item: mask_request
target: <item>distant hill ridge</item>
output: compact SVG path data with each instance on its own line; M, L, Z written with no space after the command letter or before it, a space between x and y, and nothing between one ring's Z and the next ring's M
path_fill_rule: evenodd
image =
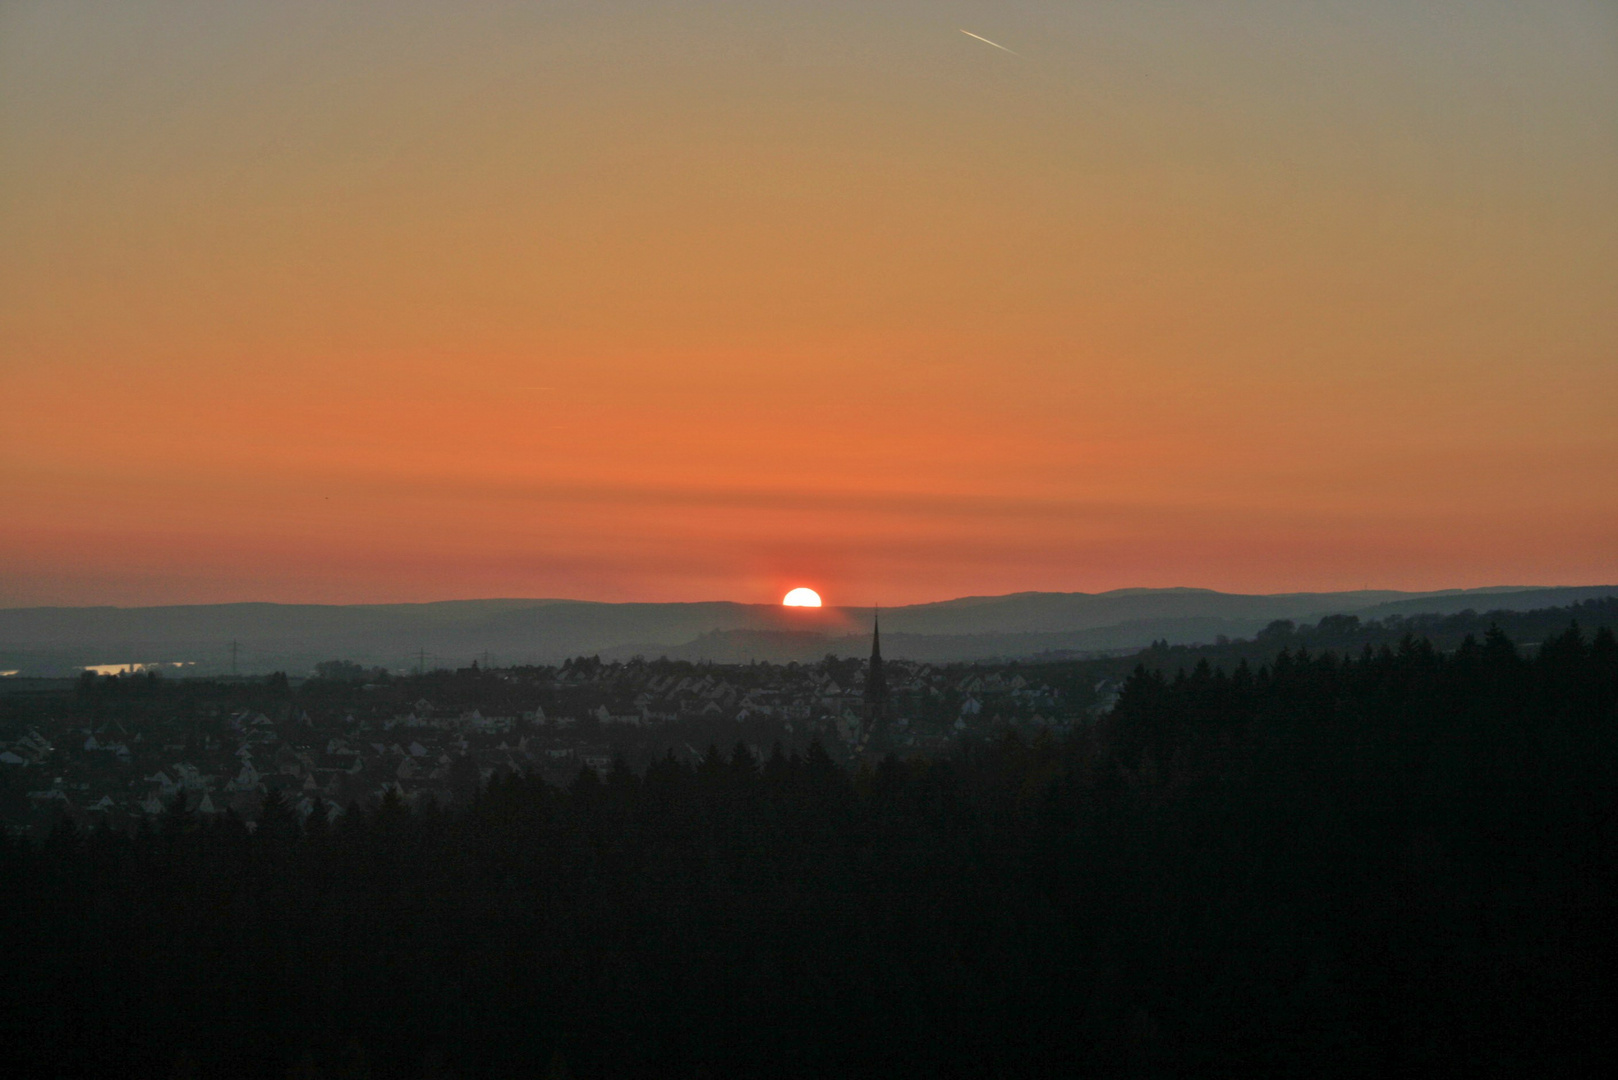
M237 642L241 671L305 671L321 660L341 658L396 667L463 664L487 654L498 663L554 662L572 655L667 655L698 659L802 660L829 652L862 653L871 615L868 608L785 609L777 605L724 602L612 603L558 599L485 599L408 604L310 605L251 603L149 607L47 607L0 609L0 671L59 675L88 664L171 661L193 663L196 673L229 671L231 641ZM1232 594L1197 588L1124 589L1094 594L1037 592L971 597L882 609L885 645L892 656L943 660L1031 654L1056 650L1116 650L1142 646L1154 640L1188 643L1252 634L1274 619L1313 620L1325 615L1448 614L1470 609L1531 610L1618 594L1618 586L1507 587L1417 593L1371 590L1332 593Z

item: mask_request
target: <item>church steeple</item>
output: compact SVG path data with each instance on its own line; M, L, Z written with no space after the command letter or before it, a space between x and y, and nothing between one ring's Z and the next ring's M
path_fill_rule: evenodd
M873 726L885 717L889 696L880 648L879 611L873 613L873 638L872 651L867 674L864 696L867 709L868 723Z

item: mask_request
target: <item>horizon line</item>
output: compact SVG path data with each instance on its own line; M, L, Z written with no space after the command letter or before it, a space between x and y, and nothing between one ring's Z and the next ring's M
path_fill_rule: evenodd
M50 603L0 606L0 612L59 610L104 610L127 611L162 609L236 607L303 607L336 608L421 607L460 604L502 604L628 606L688 606L722 604L745 607L782 608L780 602L719 599L693 600L599 600L563 597L488 596L416 601L364 601L232 600L193 602L124 604L102 603ZM1345 596L1375 594L1405 596L1416 598L1476 594L1499 594L1570 589L1618 589L1618 583L1593 583L1575 584L1494 585L1424 589L1371 588L1261 592L1228 591L1202 586L1128 586L1092 592L1077 590L1019 590L1005 593L967 594L890 606L890 611L967 601L1002 600L1023 597L1101 597L1132 593L1192 592L1235 597ZM825 603L821 608L791 609L795 611L868 611L870 605Z

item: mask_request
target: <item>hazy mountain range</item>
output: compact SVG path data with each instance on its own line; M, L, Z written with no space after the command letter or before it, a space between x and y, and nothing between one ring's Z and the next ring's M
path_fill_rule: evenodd
M0 609L0 671L59 676L92 664L183 662L195 674L230 672L235 641L239 671L305 673L323 659L346 659L393 668L455 666L486 658L499 665L558 661L571 655L635 656L724 661L816 659L828 652L860 656L869 650L870 609L799 609L732 603L602 603L566 600L497 599L385 605L293 605L262 603L128 608L105 607ZM1274 619L1313 620L1330 613L1353 613L1365 618L1431 612L1527 610L1618 594L1618 585L1552 588L1507 587L1416 593L1388 591L1246 595L1185 588L1120 590L1102 593L1027 593L958 599L882 610L885 655L939 661L1034 655L1054 651L1103 651L1141 647L1158 638L1181 644L1249 636Z

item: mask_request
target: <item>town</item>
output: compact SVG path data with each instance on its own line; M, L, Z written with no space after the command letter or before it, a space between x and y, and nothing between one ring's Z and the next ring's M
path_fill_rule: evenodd
M1360 619L1328 615L1312 625L1278 620L1251 638L1171 647L1165 640L1139 651L941 664L895 659L826 656L817 662L725 664L644 658L607 662L591 655L548 665L391 671L339 659L320 663L309 676L174 677L154 668L111 675L87 671L76 679L0 679L0 821L10 832L39 838L64 821L81 830L133 830L173 812L254 824L268 802L283 803L306 819L318 810L330 823L354 809L371 810L390 797L415 810L464 804L496 776L522 773L565 788L585 769L603 778L619 768L639 773L667 757L691 766L716 755L749 757L759 766L775 755L804 755L814 746L853 772L887 756L940 758L975 740L1006 737L1064 739L1084 732L1111 712L1131 671L1140 666L1169 675L1213 667L1258 669L1284 655L1400 648L1418 636L1445 653L1498 628L1524 643L1524 652L1572 625L1609 633L1618 623L1618 596L1555 608Z
M12 831L41 835L64 819L78 827L129 830L164 814L234 815L251 826L271 798L332 821L353 808L372 808L391 795L410 807L463 803L498 773L522 772L565 786L585 768L604 776L614 768L640 770L666 756L693 763L713 753L750 755L761 763L772 754L802 754L817 741L834 760L850 765L885 754L939 754L964 738L1006 731L1066 733L1103 713L1117 696L1118 677L1090 679L1073 664L1033 667L1013 663L937 666L890 660L883 666L890 704L874 719L866 695L868 662L830 656L816 664L713 665L661 660L606 663L590 656L547 667L468 668L397 675L343 661L324 663L310 678L185 679L150 671L46 681L38 688L17 686L0 698L0 816Z

